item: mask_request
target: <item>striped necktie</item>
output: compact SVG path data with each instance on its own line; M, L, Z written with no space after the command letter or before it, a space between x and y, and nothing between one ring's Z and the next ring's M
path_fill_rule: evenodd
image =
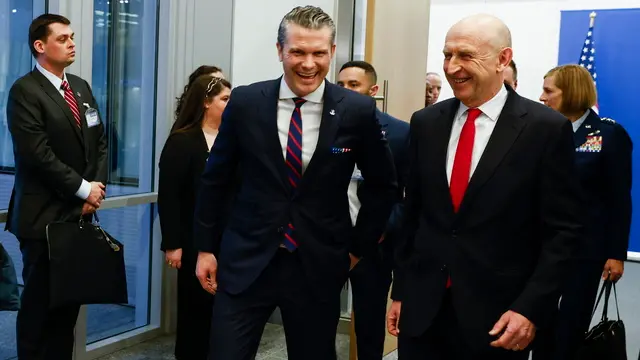
M64 92L64 98L73 114L77 127L81 129L81 123L79 110L77 102L75 98L68 82L63 80L61 88Z
M295 107L291 117L287 144L285 161L287 166L288 180L294 192L297 187L302 176L303 167L302 162L302 126L301 107L307 100L300 98L293 98ZM283 244L288 250L292 252L298 247L298 243L295 238L293 223L289 223L284 234Z

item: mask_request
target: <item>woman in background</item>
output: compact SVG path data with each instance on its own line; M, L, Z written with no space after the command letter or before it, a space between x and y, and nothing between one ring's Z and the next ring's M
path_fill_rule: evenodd
M175 119L177 119L180 113L182 106L182 104L190 87L196 79L200 76L208 74L212 76L224 79L225 78L220 68L216 66L210 65L201 65L195 70L191 73L180 97L176 99Z
M566 278L554 331L541 338L539 349L534 351L534 359L555 360L574 359L585 334L589 329L591 317L601 278L617 281L622 277L627 253L631 219L631 171L632 141L623 127L611 119L601 118L591 109L596 103L596 91L592 77L586 69L578 65L563 65L550 70L544 78L543 90L540 101L562 114L572 122L574 133L575 159L578 182L586 202L582 216L584 220L584 235L577 247L574 258L568 265L566 274L557 274Z
M178 318L175 351L175 357L179 360L205 360L208 354L209 342L209 334L214 297L202 288L195 274L197 254L192 240L193 216L198 187L210 150L216 138L221 121L222 113L230 96L231 84L224 79L207 74L197 77L189 87L181 102L181 110L161 153L159 168L158 208L162 235L161 250L165 252L166 261L169 266L178 269L178 301L177 310Z

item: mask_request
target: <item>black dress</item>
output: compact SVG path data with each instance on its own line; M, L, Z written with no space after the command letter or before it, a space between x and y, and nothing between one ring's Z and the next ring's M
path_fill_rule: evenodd
M161 250L164 251L182 248L182 264L178 272L177 330L176 334L175 357L179 360L206 360L208 355L209 337L214 297L202 288L195 274L197 252L194 248L192 239L193 217L196 198L201 176L208 158L209 150L203 131L200 127L171 134L165 144L160 158L159 172L158 208L162 237Z

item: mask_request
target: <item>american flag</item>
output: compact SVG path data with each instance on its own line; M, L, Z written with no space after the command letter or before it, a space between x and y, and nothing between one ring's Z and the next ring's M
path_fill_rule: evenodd
M595 54L596 50L593 38L594 28L596 13L592 12L590 15L590 23L586 38L584 42L580 57L579 65L586 68L592 76L597 93L597 75L595 63ZM597 102L594 106L594 110L598 113L598 105Z

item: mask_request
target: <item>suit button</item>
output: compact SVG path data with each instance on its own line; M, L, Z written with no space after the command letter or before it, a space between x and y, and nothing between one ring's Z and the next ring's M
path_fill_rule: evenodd
M282 227L278 227L277 231L279 234L283 234L284 232L284 228Z
M457 237L458 231L454 229L453 231L452 229L452 237L455 238Z
M447 266L445 265L444 264L441 268L442 273L443 272L447 270Z

